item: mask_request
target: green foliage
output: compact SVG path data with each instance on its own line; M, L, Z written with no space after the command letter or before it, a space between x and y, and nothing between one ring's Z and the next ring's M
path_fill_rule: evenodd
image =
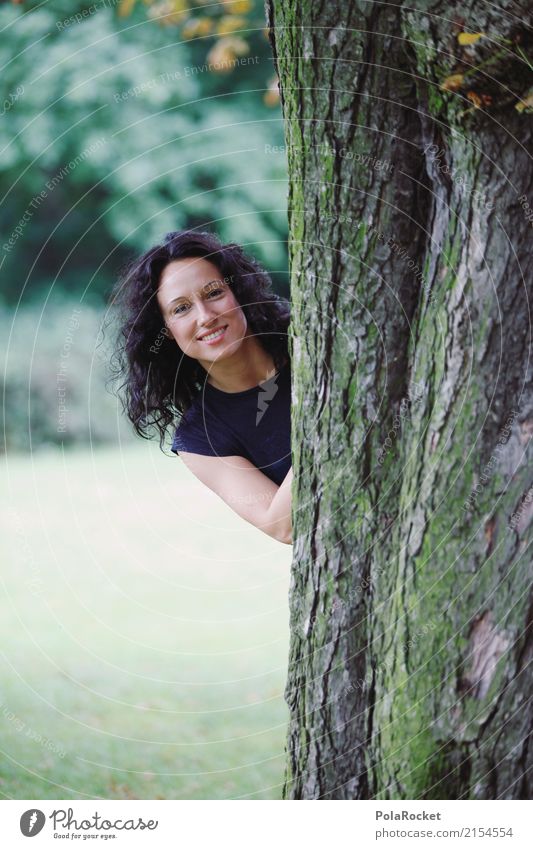
M123 19L111 5L52 1L28 11L28 6L4 6L0 11L0 22L8 34L0 48L6 101L0 127L2 210L0 217L4 298L13 303L22 292L35 294L53 288L79 293L87 288L100 295L107 293L125 259L160 239L168 231L186 226L206 226L215 229L222 237L244 242L276 273L286 268L286 178L284 157L265 152L265 145L283 144L281 111L267 107L262 98L273 72L269 46L262 32L254 34L247 57L229 73L217 74L206 70L205 42L201 38L183 41L175 28L161 27L140 7Z
M133 440L133 431L122 415L119 401L107 388L108 375L106 365L109 359L111 335L102 336L100 330L105 313L99 305L57 299L41 309L37 304L21 308L14 313L6 309L0 310L0 332L6 344L0 362L4 403L4 430L2 442L8 452L33 450L46 445L98 445L118 440Z

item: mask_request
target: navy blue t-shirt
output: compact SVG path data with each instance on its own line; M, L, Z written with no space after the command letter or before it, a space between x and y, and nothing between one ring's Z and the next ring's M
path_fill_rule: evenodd
M175 453L182 451L208 456L243 456L278 485L282 483L292 463L290 442L291 434L290 408L291 404L291 384L290 361L280 371L268 380L248 390L232 393L222 391L207 383L185 413L176 430L171 449Z

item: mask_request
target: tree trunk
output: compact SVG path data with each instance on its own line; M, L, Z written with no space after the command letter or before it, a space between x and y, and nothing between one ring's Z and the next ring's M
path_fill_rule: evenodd
M293 378L294 557L291 586L291 643L286 698L290 711L285 799L531 799L533 787L532 702L533 606L529 544L533 506L529 443L533 427L530 357L533 175L528 89L533 83L533 51L531 4L474 0L385 4L347 0L329 3L304 0L268 0L267 11L275 60L279 71L288 149ZM484 34L465 45L463 32Z

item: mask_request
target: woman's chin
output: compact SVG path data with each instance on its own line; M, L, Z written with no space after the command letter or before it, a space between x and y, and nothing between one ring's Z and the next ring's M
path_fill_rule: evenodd
M205 352L203 352L203 359L216 363L223 361L237 354L242 347L243 341L241 338L232 342L223 340L219 345L211 346L205 346Z

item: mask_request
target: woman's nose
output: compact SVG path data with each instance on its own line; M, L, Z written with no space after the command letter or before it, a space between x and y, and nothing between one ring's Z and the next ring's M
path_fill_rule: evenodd
M208 321L213 318L216 314L216 310L214 310L212 305L208 303L200 301L197 306L197 317L200 322L204 322Z

